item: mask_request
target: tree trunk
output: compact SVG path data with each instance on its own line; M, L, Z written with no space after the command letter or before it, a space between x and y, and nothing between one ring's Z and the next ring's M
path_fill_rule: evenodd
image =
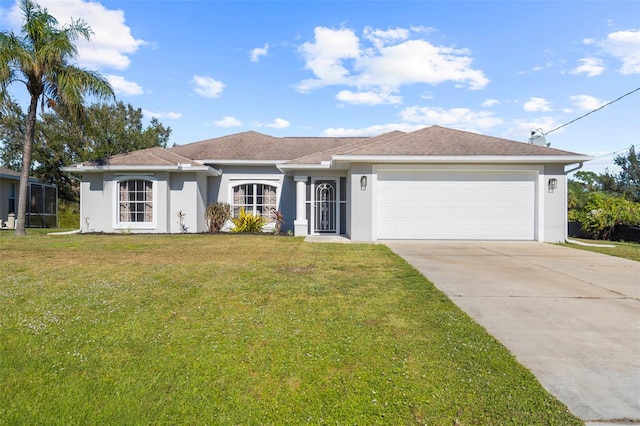
M28 188L32 157L32 152L35 135L35 128L37 113L38 96L32 95L28 112L27 118L25 140L23 151L22 166L22 170L20 180L18 198L18 206L17 221L15 233L16 236L22 236L26 235L25 227L26 223Z

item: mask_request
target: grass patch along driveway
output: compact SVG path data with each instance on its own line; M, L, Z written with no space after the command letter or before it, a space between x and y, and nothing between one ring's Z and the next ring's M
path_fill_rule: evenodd
M573 248L600 253L623 258L640 262L640 243L626 242L599 241L571 238L574 240L586 243L591 245L584 245L564 243L561 245Z
M514 360L507 350L457 308L424 277L382 245L340 245L303 243L299 238L225 235L117 236L86 235L13 237L3 233L0 238L0 424L454 424L582 424L536 382L532 374Z

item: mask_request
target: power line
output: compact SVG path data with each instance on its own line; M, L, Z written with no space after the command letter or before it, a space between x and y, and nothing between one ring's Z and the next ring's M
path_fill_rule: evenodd
M569 122L557 127L553 129L543 134L546 135L559 129L575 122L579 120L612 104L635 92L640 91L640 87L639 87L619 97L618 98L603 105L598 108L591 111Z
M610 156L620 153L624 151L626 151L630 148L624 148L613 152L597 156L592 159L593 160Z

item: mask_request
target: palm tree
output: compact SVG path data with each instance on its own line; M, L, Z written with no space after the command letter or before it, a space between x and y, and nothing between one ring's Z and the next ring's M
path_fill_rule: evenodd
M38 104L59 105L73 113L76 118L81 118L84 110L84 95L89 94L101 99L114 98L113 89L106 79L96 72L82 69L72 63L77 57L77 49L74 43L81 37L89 41L92 30L81 19L64 26L59 26L57 20L32 0L20 0L20 6L24 20L20 36L10 32L0 32L0 103L8 97L7 89L11 83L20 82L25 85L30 96L30 103L26 120L26 130L19 193L16 235L25 235L25 230L28 182L30 173Z

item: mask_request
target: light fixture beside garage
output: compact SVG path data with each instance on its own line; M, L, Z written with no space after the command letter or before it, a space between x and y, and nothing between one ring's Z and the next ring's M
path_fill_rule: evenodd
M557 187L557 179L555 178L550 178L548 181L548 190L551 194Z
M360 181L361 191L365 191L367 186L367 176L363 175L362 177L361 175Z

